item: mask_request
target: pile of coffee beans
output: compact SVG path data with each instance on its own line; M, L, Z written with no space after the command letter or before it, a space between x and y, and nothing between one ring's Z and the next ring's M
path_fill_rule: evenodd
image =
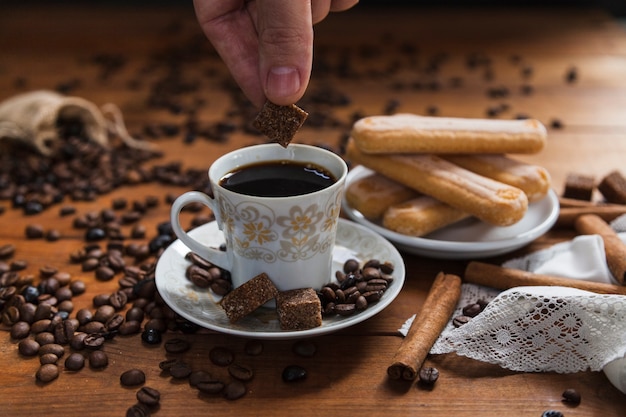
M323 287L318 294L321 301L323 315L328 317L333 315L348 316L367 309L369 305L380 300L384 293L393 281L394 265L389 262L381 262L377 259L367 260L361 268L357 259L350 259L344 262L343 271L337 271L335 275L337 283L331 283Z

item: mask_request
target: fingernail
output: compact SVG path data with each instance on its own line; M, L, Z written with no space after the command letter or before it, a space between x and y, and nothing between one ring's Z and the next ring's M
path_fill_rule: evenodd
M267 97L287 97L296 94L300 88L300 78L298 70L294 67L274 67L270 69L267 79L266 92Z

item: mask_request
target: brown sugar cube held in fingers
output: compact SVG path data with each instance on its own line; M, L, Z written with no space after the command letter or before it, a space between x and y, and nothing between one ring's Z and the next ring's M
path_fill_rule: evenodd
M603 178L597 188L608 202L618 204L626 204L626 178L618 171L613 171Z
M279 319L280 325L283 330L303 330L318 327L322 325L321 306L320 300L314 289L310 288L303 288L280 292L276 299L276 306Z
M270 139L278 143L283 147L287 147L308 116L308 113L301 109L296 105L282 106L267 101L253 122L253 126Z
M267 274L261 273L230 292L222 300L221 305L230 321L233 323L248 315L278 295L278 290L270 279Z
M579 200L591 201L593 192L595 185L595 180L593 176L574 173L569 173L566 178L566 180L563 195L564 198L569 198Z

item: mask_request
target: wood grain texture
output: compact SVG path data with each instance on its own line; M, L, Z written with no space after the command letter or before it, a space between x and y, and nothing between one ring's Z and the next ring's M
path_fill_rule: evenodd
M333 14L316 27L316 64L303 108L309 111L306 100L330 85L350 98L346 106L334 106L331 113L338 123L318 129L305 124L295 141L337 147L355 115L382 114L390 104L397 111L425 114L434 107L440 116L485 117L487 109L505 102L508 106L498 117L533 116L549 126L555 118L563 122L564 129L549 128L548 146L542 153L518 158L547 168L553 178L553 187L560 195L567 173L574 171L599 177L622 167L626 147L626 77L626 35L617 23L600 11L568 9L477 10L375 9L359 7L347 13ZM257 372L244 397L236 401L198 393L185 381L175 381L160 372L158 364L167 357L163 346L146 347L138 336L118 337L104 346L111 362L105 370L63 371L56 381L42 386L35 381L38 358L21 358L5 327L0 333L0 414L10 416L121 416L136 402L134 389L120 386L119 374L135 366L147 372L147 385L161 390L162 401L154 416L243 416L343 415L394 416L540 416L545 409L559 409L567 416L622 416L626 405L626 396L613 387L602 373L585 372L573 375L516 373L453 355L430 356L425 364L438 367L441 376L431 391L386 377L386 368L401 342L397 330L404 321L419 310L438 271L462 275L466 262L434 260L406 254L407 281L399 297L379 315L344 331L314 339L319 351L311 358L300 358L292 352L293 341L268 341L261 356L251 357L243 354L244 339L210 332L187 335L167 333L165 338L182 337L192 342L192 349L183 355L194 367L225 376L226 370L210 364L207 353L214 346L229 346L240 360L250 364ZM199 30L190 4L176 8L88 7L0 7L0 99L25 91L78 82L71 92L101 105L110 101L119 105L131 133L140 133L148 123L166 121L184 126L188 116L150 107L147 103L151 87L168 72L158 54L179 57L185 80L199 83L193 93L180 96L181 101L204 100L195 117L201 124L222 121L233 106L233 96L222 85L229 75ZM25 259L30 265L24 273L37 274L40 267L51 264L87 282L87 293L74 299L75 309L92 307L93 296L116 290L117 282L99 282L69 261L69 252L84 246L83 232L72 227L72 216L61 217L56 208L28 218L5 201L0 201L0 244L13 243L17 247L13 259ZM182 135L155 141L165 154L158 162L173 161L202 170L223 153L264 139L238 131L225 142L196 141L185 145ZM185 188L151 183L117 189L93 202L72 203L80 214L108 207L117 196L132 200L156 195L161 203L140 220L152 238L157 225L170 217L164 195L185 192ZM517 252L488 260L494 264L574 237L572 229L554 230ZM31 222L58 229L63 237L57 242L25 239L24 228ZM107 78L93 61L95 55L120 56L125 64ZM285 385L279 373L290 364L303 365L309 372L307 380ZM467 59L477 53L490 57L493 79L481 68L469 69ZM583 400L577 408L561 404L561 393L569 387L580 391ZM507 86L509 96L495 100L486 93L490 87ZM570 85L564 81L564 73L575 66L580 78ZM531 95L519 93L524 83L534 87ZM525 65L533 70L527 79L520 73ZM441 62L437 72L428 70L432 62ZM450 87L454 78L462 78L461 86ZM183 225L193 217L187 212Z

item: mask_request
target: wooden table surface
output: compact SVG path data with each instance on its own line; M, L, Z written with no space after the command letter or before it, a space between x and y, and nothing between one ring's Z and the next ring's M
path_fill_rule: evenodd
M331 16L316 27L315 71L303 107L319 116L301 130L296 141L330 146L338 151L354 117L392 111L467 117L486 117L490 107L504 109L497 117L508 119L523 115L538 118L548 126L549 140L544 152L520 158L548 168L556 193L561 193L567 173L575 172L600 178L612 170L623 169L626 146L626 34L617 22L601 11L569 9L440 10L359 8ZM431 356L426 363L438 368L441 376L432 390L388 380L386 370L402 339L397 331L403 321L419 310L437 271L462 275L466 261L442 261L403 253L407 271L406 284L397 299L380 314L353 327L313 339L318 351L309 359L292 353L293 340L265 341L261 356L244 356L245 339L207 331L189 334L167 331L163 339L185 338L193 348L181 356L194 367L223 377L226 371L211 364L207 354L213 346L227 346L256 371L244 397L232 402L219 396L201 395L185 381L176 381L161 373L159 365L167 356L162 345L151 347L143 344L139 335L112 338L103 348L110 360L108 367L98 372L87 367L75 373L62 369L59 378L45 385L35 380L39 359L21 356L5 325L0 335L0 414L7 416L120 416L134 403L137 389L120 386L119 374L134 367L147 373L146 384L161 391L161 404L154 416L249 415L270 416L316 415L541 416L544 410L559 409L567 416L624 416L626 396L613 387L601 371L570 374L514 372L453 355ZM130 133L152 140L145 134L147 126L167 122L180 127L180 134L153 140L165 155L146 164L176 163L203 171L222 153L265 139L245 132L236 92L228 85L228 74L200 32L190 4L178 8L10 7L0 6L0 100L29 90L56 89L91 100L98 105L111 102L120 106ZM117 279L102 283L69 259L72 252L85 246L84 232L72 226L75 217L107 208L120 196L132 202L156 196L160 203L138 220L148 231L144 241L155 237L157 225L168 220L167 195L183 193L187 188L154 182L119 187L90 201L63 201L77 210L75 215L60 217L58 204L29 217L6 200L0 201L0 245L15 244L15 254L3 262L26 261L28 267L19 274L37 277L42 266L53 266L88 284L86 293L73 298L75 312L81 308L93 309L92 297L117 290ZM186 142L189 120L204 126L227 120L237 127L224 142L200 138ZM168 74L178 80L180 108L159 109L148 99ZM495 264L575 236L572 230L553 230L515 253L486 260ZM25 228L32 223L61 232L58 242L25 238ZM308 379L290 385L280 380L283 367L296 363L308 369ZM577 408L561 403L561 393L571 387L583 395ZM487 93L493 88L510 93L498 99ZM566 83L566 73L575 68L576 82ZM478 57L489 61L474 68L468 62ZM530 94L522 94L523 85L532 87Z

